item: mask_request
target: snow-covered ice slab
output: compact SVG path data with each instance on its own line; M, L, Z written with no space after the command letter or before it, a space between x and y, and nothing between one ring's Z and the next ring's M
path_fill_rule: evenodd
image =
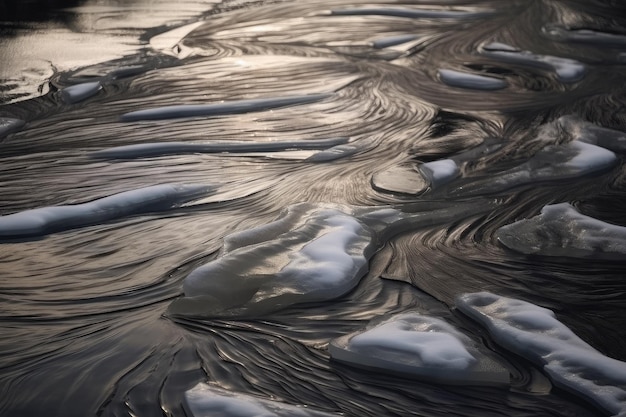
M472 340L441 319L425 316L418 313L405 313L393 317L364 331L341 337L332 341L328 349L333 359L358 367L377 371L415 377L433 382L462 385L468 384L497 385L509 383L509 371L496 361L480 351Z
M238 394L215 388L203 383L199 383L193 388L185 392L183 406L188 417L336 417L341 414L330 413L314 410L308 407L294 405L263 399L249 395Z
M529 219L524 219L500 228L495 235L500 242L510 249L526 254L534 254L548 256L590 257L615 257L620 258L626 255L626 227L611 224L583 215L568 203L544 206L540 214Z
M0 238L13 238L39 236L51 233L100 223L127 216L167 210L201 198L214 191L215 186L205 185L162 184L119 193L83 204L42 207L7 215L0 217Z
M328 150L348 142L348 138L339 137L335 138L307 140L254 142L250 141L216 141L200 143L180 142L163 142L128 145L105 149L92 153L90 157L97 158L124 159L138 158L190 153L244 153L267 152L276 152L290 150Z
M216 259L194 270L183 280L184 296L173 301L167 313L172 316L211 317L257 316L289 307L296 304L326 301L340 297L353 289L368 270L368 262L384 240L411 227L422 227L446 222L463 214L484 209L484 205L434 205L431 210L409 214L385 207L359 207L331 204L300 203L289 207L273 222L226 236L221 251Z
M577 336L566 326L557 319L552 311L524 301L508 298L485 292L466 294L458 298L456 304L458 309L487 328L494 340L500 345L542 367L556 386L585 398L606 412L614 415L626 412L626 363L604 356Z
M494 77L475 74L449 69L438 69L438 75L442 82L450 86L469 89L486 90L499 90L507 87L508 83L503 79Z
M128 122L144 120L159 120L176 118L221 116L222 115L239 114L251 112L268 110L282 107L306 104L316 102L331 97L330 93L314 94L243 100L233 101L221 103L190 105L179 105L159 107L151 109L140 110L123 114L120 118L121 121Z
M100 81L93 81L74 85L67 87L61 90L61 95L66 102L72 104L80 102L85 100L93 96L99 92L102 88Z
M570 59L552 56L535 54L529 51L521 51L509 45L501 43L489 43L479 48L481 55L500 61L532 67L550 70L556 73L560 81L567 83L571 83L576 82L582 79L586 73L586 66L582 63L578 61Z
M414 195L422 194L429 189L434 190L446 184L459 176L460 172L459 168L455 161L451 159L442 159L418 165L406 164L396 166L374 173L371 180L372 188L385 192L398 193Z

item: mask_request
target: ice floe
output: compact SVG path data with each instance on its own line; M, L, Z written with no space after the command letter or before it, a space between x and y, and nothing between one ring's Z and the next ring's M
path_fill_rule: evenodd
M329 345L329 352L334 360L370 370L416 377L433 382L453 384L477 384L496 385L509 383L509 371L495 360L479 351L475 343L468 337L443 320L411 312L398 315L362 331L333 340Z
M540 366L556 386L585 398L604 411L614 415L626 412L626 363L604 356L577 336L566 326L557 319L551 310L520 300L508 298L485 292L464 294L456 300L457 308L468 316L487 328L492 337L500 346L523 357Z
M96 158L119 159L126 159L190 153L239 153L272 152L291 150L323 150L347 143L349 139L344 137L310 140L278 141L253 142L249 141L216 141L200 143L186 142L164 142L129 145L100 150L92 153L91 157Z
M0 117L0 139L1 139L9 134L14 132L18 130L25 125L25 121L20 119L4 117Z
M74 85L67 87L61 90L61 94L63 98L66 102L71 104L80 102L85 100L95 95L102 89L102 85L100 81L93 81Z
M526 254L534 254L546 256L593 257L623 257L626 253L626 227L611 224L583 215L568 203L544 206L540 214L529 219L524 219L500 228L495 235L500 242L510 249Z
M578 43L587 43L599 46L614 47L622 47L626 46L626 35L610 33L587 29L575 29L554 25L548 25L543 28L543 33L548 36L556 40L560 41Z
M504 80L499 78L475 74L449 69L439 69L438 74L441 81L450 86L470 89L487 90L499 90L507 87L508 83Z
M552 56L535 54L529 51L524 51L518 50L512 46L501 43L490 43L480 47L479 50L482 55L499 61L522 65L549 70L556 73L560 81L567 83L571 83L576 82L582 79L586 73L586 66L582 63L578 61L570 59Z
M168 210L205 196L213 191L215 187L207 185L162 184L119 193L83 204L42 207L11 214L0 217L0 238L13 238L39 236L51 233L104 222L131 215Z
M338 414L319 411L303 406L294 405L263 399L249 395L239 394L213 387L203 383L199 383L193 388L185 392L183 404L186 414L190 417L334 417L340 416Z
M626 152L626 133L620 131L602 127L589 122L584 121L572 115L559 117L556 122L562 130L566 132L579 141L599 146L619 153Z
M272 98L264 98L208 104L190 105L179 105L159 107L151 109L141 110L126 113L120 116L120 120L126 122L145 120L158 120L175 118L196 117L206 116L205 117L236 114L273 109L282 107L312 103L331 97L333 94L310 94L306 95L301 95Z

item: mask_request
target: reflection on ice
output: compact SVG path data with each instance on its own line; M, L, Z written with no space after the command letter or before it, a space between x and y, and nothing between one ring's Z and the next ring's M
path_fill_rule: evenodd
M544 206L539 215L529 219L520 220L514 223L501 227L496 234L497 239L510 249L526 254L534 254L546 256L595 257L623 257L626 253L626 227L614 225L583 215L568 203Z
M441 319L421 315L417 313L403 313L361 332L339 338L330 343L329 351L333 359L356 366L377 371L416 377L435 382L453 384L509 384L509 372L498 363L481 352L469 338Z
M524 301L503 297L486 292L465 294L457 299L457 307L468 316L487 328L494 340L503 347L541 366L556 386L582 396L612 415L626 412L626 363L605 356L579 338L566 326L557 319L552 311Z
M200 383L193 388L185 392L183 408L189 417L327 417L338 416L339 414L322 412L300 406L293 405L262 399L249 395L238 394L212 387L206 384Z

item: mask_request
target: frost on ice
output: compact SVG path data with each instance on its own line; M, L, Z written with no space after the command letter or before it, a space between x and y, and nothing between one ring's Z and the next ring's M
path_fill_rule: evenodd
M626 254L626 227L611 224L583 215L568 203L544 206L539 215L528 219L524 219L502 227L496 232L497 239L508 248L526 254L534 254L547 256L604 257L621 257Z
M626 363L604 356L577 336L566 326L557 319L552 311L524 301L503 297L487 292L464 294L456 300L458 309L485 327L496 342L504 348L521 356L542 367L555 385L565 390L584 397L603 410L613 415L626 412Z
M185 392L183 403L186 414L190 417L327 417L338 416L338 414L322 412L308 408L262 399L248 395L238 394L215 388L203 383L199 383L193 388Z
M366 369L415 377L436 382L452 384L480 384L493 385L509 383L509 372L498 363L478 350L472 340L441 319L426 316L416 313L404 313L387 320L364 331L338 338L330 343L329 351L333 359Z

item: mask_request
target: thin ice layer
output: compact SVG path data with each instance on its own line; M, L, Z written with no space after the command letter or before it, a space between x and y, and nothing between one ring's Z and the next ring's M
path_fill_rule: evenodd
M438 69L438 75L442 82L450 86L470 89L485 90L497 90L505 88L509 85L505 80L498 78L448 69Z
M51 233L104 222L127 216L150 212L163 211L200 198L212 192L215 187L204 185L163 184L124 192L81 204L45 207L28 210L0 217L0 238L14 238L45 235Z
M586 66L582 63L578 61L570 59L546 55L535 54L529 51L521 51L509 45L498 43L491 43L480 47L480 54L499 61L522 65L549 70L555 72L561 82L572 83L580 80L586 75Z
M496 236L501 243L513 250L526 254L534 254L546 256L599 257L620 257L626 254L626 227L611 224L583 215L568 203L544 206L539 215L528 219L524 219L502 227L496 232Z
M329 351L333 359L359 367L384 372L398 373L437 382L453 384L505 384L509 382L509 372L492 359L481 353L469 338L441 319L426 316L416 313L405 313L396 316L366 330L334 340L329 344Z
M199 383L193 388L185 392L183 404L186 414L190 417L325 417L338 416L338 414L322 412L301 406L287 404L263 399L249 395L239 394L212 387L203 383Z
M456 300L458 309L487 328L495 341L503 347L541 366L556 386L582 396L612 415L626 412L626 363L604 356L577 336L566 326L557 319L552 311L524 301L503 297L487 292L464 294Z

